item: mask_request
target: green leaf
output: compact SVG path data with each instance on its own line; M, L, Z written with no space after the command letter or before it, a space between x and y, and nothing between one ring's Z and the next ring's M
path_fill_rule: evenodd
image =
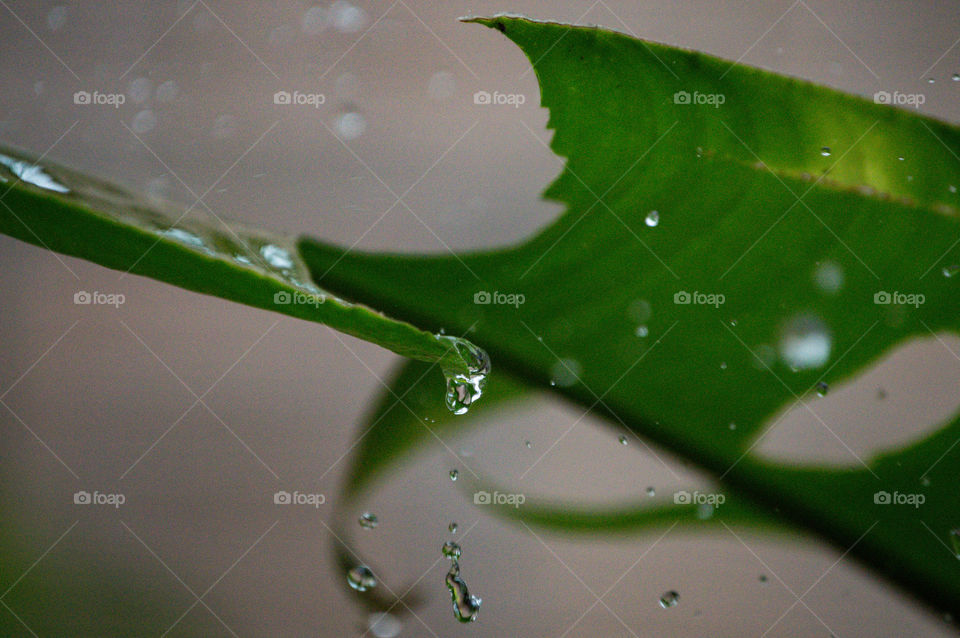
M815 384L850 379L899 343L960 330L960 277L948 278L940 270L960 262L958 208L960 133L956 127L825 88L714 58L605 31L502 16L475 20L499 30L516 43L534 64L554 135L550 147L568 162L544 197L564 203L567 212L536 236L515 247L452 257L362 254L304 238L298 243L305 261L325 287L430 329L463 330L490 352L497 366L538 387L558 380L556 391L688 458L791 523L811 529L934 605L960 613L960 564L951 556L949 531L960 523L956 477L960 469L960 421L955 417L922 442L867 459L851 458L852 469L788 466L758 459L750 450L777 412L815 396ZM923 494L923 509L874 502L881 492ZM824 263L844 277L839 291L815 284L815 273ZM877 293L924 295L917 306L875 303ZM476 293L524 295L520 305L474 303ZM652 209L659 211L659 225L644 223ZM642 322L649 336L636 336Z
M0 232L33 244L128 273L146 276L202 293L320 323L384 347L407 357L437 363L450 375L468 375L475 364L476 348L466 340L424 332L409 324L388 318L366 307L339 299L315 285L290 239L225 224L221 219L208 218L189 208L181 213L152 205L118 187L47 162L42 164L22 153L0 147Z
M778 512L787 521L814 530L936 606L960 613L960 566L950 548L950 530L958 526L956 479L960 466L960 418L918 443L857 462L847 470L787 466L760 460L749 452L774 414L811 395L816 382L848 379L906 340L960 331L960 278L946 278L960 261L958 234L960 129L803 82L702 55L601 30L504 17L474 20L500 30L532 60L555 134L550 146L568 162L544 196L565 204L566 214L534 237L514 248L447 257L362 254L303 238L296 243L210 221L180 222L112 186L2 150L0 232L49 249L205 293L319 322L425 362L437 362L451 376L470 377L480 356L471 344L416 329L465 333L491 351L498 366L533 386L558 381L556 391L694 461L750 500ZM921 510L874 502L881 492L920 493L926 499ZM844 274L842 288L831 292L813 284L814 271L824 263ZM916 306L874 303L876 294L896 292L924 297ZM277 293L319 295L325 303L276 303ZM485 293L511 294L518 305L483 304ZM608 525L611 518L587 514L579 524ZM411 324L392 320L354 302L363 302ZM659 224L647 225L652 210L659 211ZM649 336L636 336L641 321Z

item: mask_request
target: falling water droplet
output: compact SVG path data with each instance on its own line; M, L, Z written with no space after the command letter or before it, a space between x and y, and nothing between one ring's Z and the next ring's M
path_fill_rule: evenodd
M826 395L829 389L829 387L827 383L823 381L819 381L816 385L816 391L819 396L822 397Z
M366 529L372 529L377 527L378 523L378 519L376 515L370 512L365 512L359 517L359 522L360 526Z
M960 82L960 73L953 73L951 77L952 80Z
M481 398L491 366L489 357L485 351L469 342L452 336L445 336L440 338L447 339L468 364L469 370L467 374L445 370L446 386L445 402L447 406L454 414L461 415L466 413L471 405Z
M678 603L679 599L679 593L673 590L671 590L662 594L659 601L661 606L666 609L667 608L675 607Z
M450 522L448 526L448 531L453 534L457 532L458 530L458 524L455 522Z
M948 188L949 192L952 193L957 193L957 186L955 185L949 185Z
M347 578L349 584L355 591L364 592L376 586L377 582L375 577L371 570L366 565L358 565L348 571Z
M935 82L935 78L931 77L927 79L927 83L930 84L936 83Z
M460 559L461 554L461 547L456 543L452 541L446 541L442 547L442 553L445 558L452 560Z
M658 210L651 210L645 218L645 222L648 227L655 227L659 224L660 216Z
M635 330L635 335L642 338L647 337L649 333L649 328L645 325L639 325Z
M758 578L759 582L764 583L764 584L767 583L768 579L766 575L765 574L761 574Z
M720 365L720 369L722 370L726 370L727 368L728 367L726 362L721 362Z
M399 635L402 628L402 622L395 616L388 612L376 612L370 614L368 618L368 629L375 638L394 638Z
M820 152L821 156L828 157L831 155L831 149L828 147L822 147Z
M785 326L779 343L781 356L787 365L798 370L803 370L821 367L829 360L832 344L832 340L825 324L818 318L811 315L800 315L790 320Z
M656 494L654 486L650 486L646 488L646 493L648 497L654 497Z
M736 430L737 426L735 422L730 422L728 427L729 427L730 430Z
M532 444L531 441L527 440L524 443L524 444L527 449L531 449L532 448Z
M619 442L620 444L625 446L628 444L628 440L626 436L622 434L619 438Z
M960 273L960 264L952 264L954 265L945 266L942 270L943 275L948 278L950 278Z
M451 469L449 473L449 478L450 476L451 481L456 481L459 477L459 471L455 469Z
M453 560L451 567L446 576L445 581L448 588L451 594L455 617L461 622L472 622L476 620L482 601L481 599L469 593L467 585L460 576L460 572L459 565L457 560Z

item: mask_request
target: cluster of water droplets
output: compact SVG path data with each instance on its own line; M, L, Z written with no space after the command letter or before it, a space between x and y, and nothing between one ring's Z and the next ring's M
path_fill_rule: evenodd
M446 387L445 404L454 414L461 415L466 413L472 404L476 402L482 395L491 366L490 359L484 350L466 340L454 337L440 336L440 338L449 340L455 350L467 364L468 368L467 373L445 369Z
M479 597L470 594L467 585L460 575L459 559L462 553L459 545L452 541L446 541L442 547L442 555L453 562L445 578L445 583L451 595L455 617L461 622L471 622L476 621L482 601Z
M358 564L347 571L347 581L351 588L359 592L365 592L373 588L378 584L375 576L368 566L362 564ZM376 515L368 511L364 511L360 516L358 520L360 527L367 530L371 530L377 527L378 523L378 519Z

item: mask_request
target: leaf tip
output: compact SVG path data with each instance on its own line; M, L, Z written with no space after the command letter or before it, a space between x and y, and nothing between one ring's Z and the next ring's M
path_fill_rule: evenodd
M474 23L481 24L488 27L497 29L502 33L506 33L506 25L503 19L503 16L498 15L492 17L470 16L463 16L457 19L464 23Z

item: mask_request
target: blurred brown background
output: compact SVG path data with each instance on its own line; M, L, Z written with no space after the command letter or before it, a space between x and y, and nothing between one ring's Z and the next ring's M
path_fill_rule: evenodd
M342 2L47 2L6 0L0 10L0 139L157 197L210 210L233 221L375 249L430 251L491 247L519 241L561 213L537 197L562 166L543 144L549 137L534 75L519 50L495 31L456 22L458 16L509 11L536 17L600 25L820 82L868 97L880 89L925 94L922 112L959 122L960 16L949 2L618 2ZM0 425L4 535L20 548L0 561L0 626L9 635L52 635L53 618L112 616L98 631L78 620L74 635L154 635L175 624L167 636L334 636L363 634L369 620L330 558L329 518L348 459L343 460L397 356L320 327L183 291L0 238ZM446 472L465 465L523 492L591 503L623 501L655 485L659 497L703 479L675 459L635 444L618 446L616 432L585 418L520 481L519 477L580 415L580 409L545 398L505 413L490 413L490 424L447 442L461 459L435 444L391 476L367 504L381 525L360 539L364 554L382 568L383 586L397 589L421 576L429 599L402 623L405 636L715 636L918 635L949 634L950 626L847 559L812 540L711 533L578 538L531 532L477 509L452 487ZM450 520L459 521L463 576L484 602L477 624L456 624L437 558ZM904 367L888 370L891 409L902 415L930 405L928 427L957 409L956 384L897 386ZM904 354L907 368L950 371L930 377L956 379L956 361L933 348L926 356ZM325 493L322 508L277 508L271 495L278 490ZM527 102L518 108L485 108L472 103L477 90L524 94ZM74 506L77 490L125 494L120 508ZM80 290L125 294L120 307L74 305L72 296ZM804 459L823 447L800 430L777 445ZM274 104L276 91L325 95L320 107ZM122 106L74 104L77 90L126 96ZM898 418L873 415L888 428L880 441L904 442ZM856 404L852 389L827 407L841 421ZM657 600L667 589L680 592L680 605L664 611ZM878 439L861 437L852 447L867 454ZM866 415L837 425L854 433ZM153 612L130 613L134 598Z

